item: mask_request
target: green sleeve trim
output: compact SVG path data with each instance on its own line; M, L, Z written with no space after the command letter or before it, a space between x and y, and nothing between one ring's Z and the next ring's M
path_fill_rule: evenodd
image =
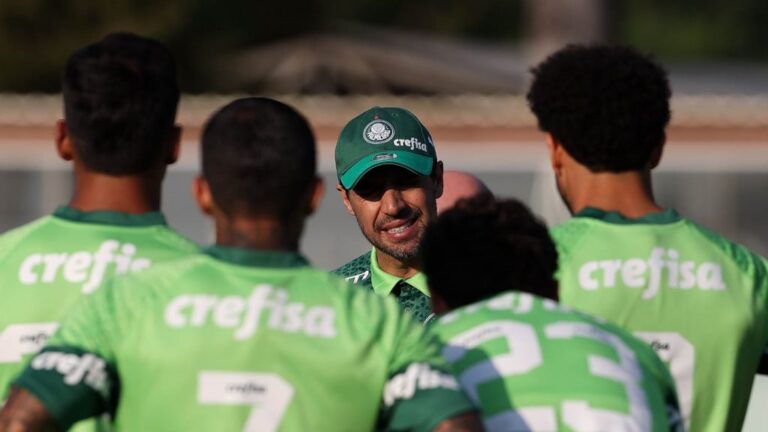
M442 422L456 416L472 411L476 411L476 409L463 394L456 391L438 390L421 391L415 399L399 402L392 413L389 422L379 430L388 431L431 432Z
M434 367L426 363L412 363L398 373L392 375L385 386L383 398L383 408L379 422L379 431L403 431L426 432L431 431L441 422L463 413L476 410L473 405L461 389L455 378L448 372Z
M100 357L79 348L58 346L48 346L35 356L13 385L25 389L37 397L46 408L58 426L66 430L78 421L91 417L106 413L114 417L119 396L119 383L115 368Z

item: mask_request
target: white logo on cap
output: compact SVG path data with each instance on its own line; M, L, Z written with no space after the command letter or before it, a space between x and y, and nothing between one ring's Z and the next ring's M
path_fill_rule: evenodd
M383 120L378 120L378 119L371 122L364 128L363 137L365 141L371 144L380 144L388 141L394 136L394 129L390 123Z

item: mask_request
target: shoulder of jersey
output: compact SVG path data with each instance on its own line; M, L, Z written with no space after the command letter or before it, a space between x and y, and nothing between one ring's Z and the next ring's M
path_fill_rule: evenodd
M38 219L18 227L12 229L0 235L0 260L7 253L13 251L18 244L25 240L24 239L33 234L42 227L52 220L52 216L45 216Z
M586 234L590 227L589 221L587 220L577 218L574 218L550 228L549 232L559 253L564 253L572 247L582 237Z
M159 225L160 229L159 234L161 240L173 247L178 249L183 252L193 253L199 251L200 249L199 245L190 240L180 233L169 226L165 225Z
M764 258L751 251L746 247L742 245L729 240L721 235L699 225L685 218L685 221L689 227L713 246L734 261L739 268L744 272L749 273L759 273L768 278L768 261Z
M126 281L126 283L133 283L137 282L149 285L156 285L171 284L183 277L191 270L195 269L197 266L202 265L206 262L206 255L202 253L191 253L172 259L165 260L155 263L150 267L141 271L124 274L114 277L119 281Z
M370 258L371 254L370 251L361 255L331 272L332 273L343 278L352 283L357 283L370 278Z

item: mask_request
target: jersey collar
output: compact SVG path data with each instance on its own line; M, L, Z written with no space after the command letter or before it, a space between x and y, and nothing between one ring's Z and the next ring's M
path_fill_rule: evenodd
M426 277L423 273L419 272L407 279L402 279L385 272L379 267L376 255L376 249L373 248L370 255L371 269L371 282L374 292L378 294L387 295L391 293L395 286L402 280L415 288L426 296L430 296L427 284Z
M284 268L289 268L300 267L309 265L309 263L301 254L294 252L271 251L228 247L217 245L213 245L204 249L203 252L219 260L239 265L255 267Z
M667 209L660 212L650 213L638 218L630 218L625 216L618 212L612 211L606 211L592 207L586 207L573 216L578 217L597 219L609 223L625 225L640 224L647 224L660 225L671 224L679 221L683 218L673 209Z
M90 211L83 211L67 206L60 206L54 211L53 216L70 221L107 225L126 226L140 227L141 226L166 225L166 220L162 213L158 212L150 212L139 214L133 214L122 212L106 210Z

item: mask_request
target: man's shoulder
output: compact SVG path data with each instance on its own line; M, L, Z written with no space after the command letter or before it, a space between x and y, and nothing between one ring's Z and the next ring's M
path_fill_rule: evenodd
M765 274L768 263L765 258L761 257L746 247L740 244L730 240L722 235L700 225L692 221L686 219L687 224L701 239L726 256L736 264L743 272L752 274L757 273Z
M34 236L47 227L53 220L53 216L45 216L28 223L12 229L0 235L0 257L9 252L16 250L16 246L21 243ZM42 243L49 244L56 240L44 233L38 235Z
M549 230L551 236L556 243L561 244L566 244L571 243L582 236L590 227L590 219L574 217L555 225L551 226Z
M343 278L349 282L355 284L371 284L371 252L367 252L354 259L336 269L331 272L332 273Z
M198 245L171 227L166 225L161 225L159 228L159 234L158 239L170 248L177 251L182 254L190 254L198 252L200 249L199 245Z
M51 216L47 215L10 229L0 235L0 242L5 243L19 237L23 237L33 233L51 223L55 219Z

